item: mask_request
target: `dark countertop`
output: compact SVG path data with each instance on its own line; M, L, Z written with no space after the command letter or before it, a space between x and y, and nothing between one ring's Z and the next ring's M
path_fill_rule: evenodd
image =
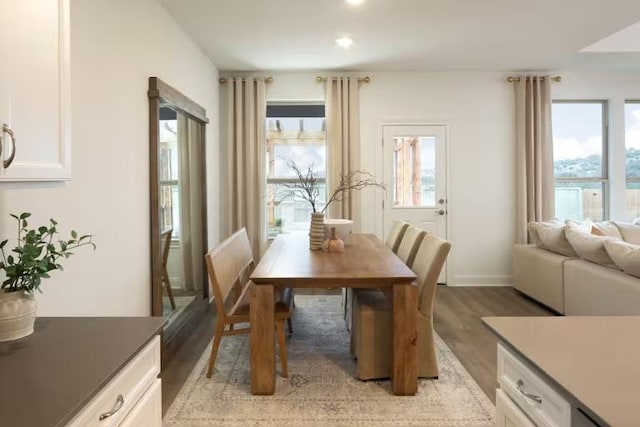
M33 427L63 426L69 422L153 337L161 332L164 321L162 317L41 317L36 320L35 331L32 335L16 341L0 343L0 426Z

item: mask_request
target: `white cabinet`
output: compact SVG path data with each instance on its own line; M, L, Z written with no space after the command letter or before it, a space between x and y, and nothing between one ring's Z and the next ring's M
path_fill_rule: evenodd
M160 336L155 336L152 341L133 358L74 418L66 427L114 427L119 426L152 427L160 427L162 423L161 394L160 388L162 382L158 377L160 370Z
M571 427L571 406L569 402L515 354L502 345L498 343L497 360L497 379L501 389L497 389L496 402L496 426L507 426L528 427L532 426L551 427Z
M0 69L0 129L2 133L0 160L0 181L44 181L65 180L70 178L70 99L69 0L1 0L0 5L0 14L3 18L0 27L0 55L2 62Z

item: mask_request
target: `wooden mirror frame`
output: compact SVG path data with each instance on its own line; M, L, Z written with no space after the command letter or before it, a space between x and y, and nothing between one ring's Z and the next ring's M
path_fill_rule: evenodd
M151 316L163 316L163 296L161 284L161 255L162 244L161 240L159 194L160 187L159 176L159 123L161 107L168 107L185 115L189 118L202 125L200 154L202 175L201 174L202 194L202 240L205 253L202 254L203 281L201 298L194 301L192 310L182 321L163 332L163 342L162 361L164 365L184 341L197 324L199 319L203 316L209 303L208 294L208 277L204 258L207 248L207 213L206 190L206 136L205 127L208 122L205 109L172 87L156 77L149 77L149 85L148 96L149 100L150 196L151 292Z

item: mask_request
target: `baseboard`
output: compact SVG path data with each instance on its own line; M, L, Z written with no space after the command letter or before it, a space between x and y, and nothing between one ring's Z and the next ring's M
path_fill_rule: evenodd
M458 286L497 286L508 287L513 286L513 275L454 275L452 279L446 284L453 287Z

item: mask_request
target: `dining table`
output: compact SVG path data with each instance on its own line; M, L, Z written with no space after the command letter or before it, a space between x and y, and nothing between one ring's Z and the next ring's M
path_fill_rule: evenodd
M344 252L336 253L309 250L309 235L294 232L277 235L250 276L252 284L250 303L250 371L251 393L255 395L273 395L275 387L274 295L278 288L374 288L384 290L391 299L393 311L391 389L395 395L415 395L417 391L417 294L416 275L376 235L352 233L347 239Z

